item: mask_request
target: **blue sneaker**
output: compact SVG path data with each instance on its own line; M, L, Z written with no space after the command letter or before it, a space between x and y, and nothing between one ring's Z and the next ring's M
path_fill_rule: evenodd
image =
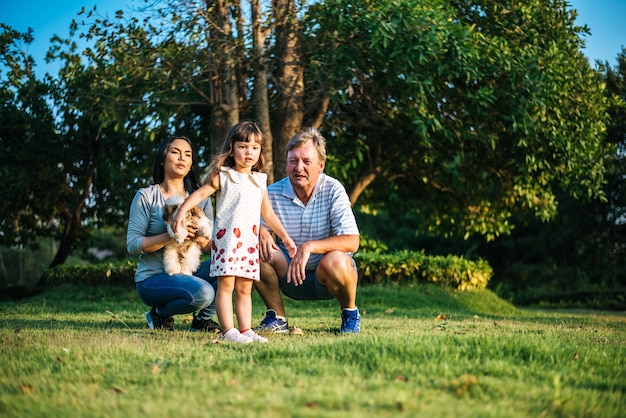
M288 323L285 318L277 316L276 311L271 309L266 312L265 318L261 322L254 330L260 332L285 333L289 333Z
M340 333L360 333L360 321L361 319L358 310L359 309L351 310L344 309L342 312L342 323Z

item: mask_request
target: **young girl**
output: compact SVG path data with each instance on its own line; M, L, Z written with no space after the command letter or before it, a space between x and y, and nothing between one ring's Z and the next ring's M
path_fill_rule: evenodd
M266 174L262 173L265 164L262 152L264 139L261 130L252 122L246 121L233 126L230 130L219 154L212 160L204 184L187 198L171 222L174 232L185 227L185 213L200 202L216 192L216 215L213 232L210 275L218 278L216 301L217 315L222 328L221 339L247 344L254 341L267 342L267 339L256 334L251 328L252 305L251 296L253 281L260 279L258 236L259 225L261 215L271 229L282 239L292 258L296 251L296 246L285 230L272 209L266 190ZM236 294L236 313L239 330L233 326L232 294L234 290Z

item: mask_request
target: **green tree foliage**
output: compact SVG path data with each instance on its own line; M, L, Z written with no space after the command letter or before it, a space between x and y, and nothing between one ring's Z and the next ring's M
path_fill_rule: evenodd
M488 260L494 271L494 277L489 284L503 297L510 298L517 303L527 303L541 301L577 301L606 308L624 298L626 283L626 178L626 152L626 50L617 56L617 66L612 68L606 63L597 63L597 75L606 85L605 93L610 104L608 111L611 117L607 126L606 143L610 145L613 152L607 155L604 161L606 181L603 186L603 199L577 200L562 193L557 196L559 203L557 215L547 223L535 218L516 218L511 222L516 226L509 236L502 236L491 242L487 242L479 237L473 237L467 240L456 238L445 240L438 236L422 237L411 237L410 228L415 226L416 220L407 215L398 222L397 233L387 240L392 248L414 248L425 249L428 254L463 254L468 258L481 257ZM370 224L371 218L359 223L369 230L384 229L385 224L395 224L392 219L386 218L384 222Z
M335 173L350 180L353 200L372 212L383 207L398 214L412 213L420 222L420 232L469 235L476 233L491 239L510 231L512 215L530 214L544 220L554 217L558 204L555 196L562 191L575 198L591 198L601 195L606 148L602 141L607 107L602 88L591 68L579 52L581 28L574 25L575 14L567 10L565 1L534 0L512 4L504 1L345 1L319 3L311 12L311 68L335 93L327 123L331 144Z
M2 107L0 114L0 176L4 179L0 194L0 244L7 246L24 246L37 241L38 237L49 236L56 231L57 197L63 183L63 170L58 166L63 156L59 146L59 138L55 130L55 117L48 103L51 98L54 89L49 80L37 80L33 73L33 60L21 51L20 44L30 44L33 40L32 32L20 33L2 24L0 38L0 59L2 74L0 81L0 96Z
M617 67L611 68L608 63L598 64L598 75L606 84L606 95L611 105L608 110L611 117L607 127L607 141L613 151L604 160L606 182L603 187L603 195L607 198L588 201L577 201L567 196L562 196L557 216L549 223L516 221L520 226L508 237L503 237L491 245L482 245L479 252L490 260L496 272L495 284L499 284L502 294L528 300L539 298L549 292L573 292L583 290L623 291L626 284L626 63L626 49L617 56Z
M125 123L133 107L119 107L116 103L98 100L96 79L99 69L82 63L79 55L74 52L76 46L67 41L55 40L59 44L50 51L65 62L57 78L46 75L43 81L37 80L32 71L32 58L20 54L17 49L18 41L32 42L31 34L20 34L5 26L2 38L5 42L1 57L8 73L0 79L3 108L1 116L0 143L6 152L2 153L0 166L7 185L2 190L1 218L2 220L2 245L36 246L41 238L51 235L59 244L51 266L63 264L74 244L88 237L92 226L98 224L121 225L132 195L127 192L129 187L148 172L152 155L145 142L132 141L134 129L146 129L147 121L134 126Z

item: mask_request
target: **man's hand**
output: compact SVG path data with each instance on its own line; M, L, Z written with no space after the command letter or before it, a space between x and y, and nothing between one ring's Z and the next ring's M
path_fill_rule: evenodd
M309 249L308 243L303 243L297 250L289 265L287 276L287 282L289 283L293 280L294 285L298 286L302 284L306 278L306 266L311 253Z
M287 250L289 257L292 258L294 257L297 250L295 243L291 238L292 237L287 236L286 238L282 240L283 243Z
M272 254L277 251L279 251L279 247L278 247L269 231L265 227L260 227L259 238L259 248L260 256L261 260L265 263L269 263L272 258Z

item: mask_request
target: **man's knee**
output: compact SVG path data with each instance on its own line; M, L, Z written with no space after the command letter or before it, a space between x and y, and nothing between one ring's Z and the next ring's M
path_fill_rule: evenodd
M260 271L261 281L268 282L275 282L279 279L283 277L287 274L288 265L287 261L285 257L281 251L276 251L272 256L272 260L268 263L261 261L260 264Z
M322 257L317 269L317 273L318 281L323 285L328 285L329 282L340 283L344 285L349 285L358 278L352 257L340 251L333 251Z

